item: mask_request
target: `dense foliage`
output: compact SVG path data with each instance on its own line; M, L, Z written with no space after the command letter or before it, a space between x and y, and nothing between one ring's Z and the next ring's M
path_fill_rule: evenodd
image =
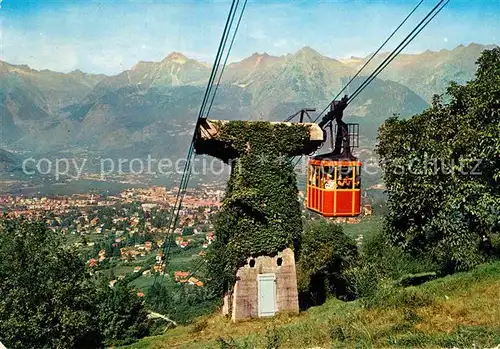
M352 294L353 284L346 276L346 271L356 265L358 256L357 247L353 239L344 234L340 225L329 222L325 220L309 222L306 226L302 234L300 259L298 265L298 286L300 294L301 307L306 307L310 305L322 304L330 293L338 297L349 298Z
M183 285L173 285L167 282L158 282L149 287L146 297L147 302L153 310L166 316L177 323L182 323L184 324L192 322L196 317L215 312L219 305L219 300L210 296L206 287L199 287L182 284Z
M448 103L435 95L432 106L421 114L406 120L391 117L379 130L380 143L377 150L381 158L383 177L388 189L388 200L387 233L392 242L415 255L429 254L437 262L441 271L445 273L467 269L483 261L495 251L494 244L500 232L500 117L500 48L485 51L477 61L478 67L475 79L462 86L452 83L447 90Z
M379 294L385 290L391 290L404 283L414 285L424 282L432 278L435 273L426 273L435 270L435 265L430 257L425 255L413 256L406 252L399 246L394 245L385 231L375 231L368 234L367 233L359 251L359 258L352 268L346 270L344 274L349 283L352 288L349 294L356 298L362 298L361 302L364 304L370 303Z
M147 316L147 312L143 306L143 302L131 288L119 283L112 289L104 285L99 290L99 317L100 329L105 338L105 343L109 345L112 344L117 345L130 343L137 339L148 335Z
M61 235L49 229L43 221L30 221L22 219L0 221L0 292L2 296L0 300L0 341L9 348L101 348L104 342L109 343L134 339L147 334L145 327L145 313L141 303L131 289L110 290L107 284L99 285L86 270L84 262L79 258L77 251L64 247L61 239Z
M95 289L85 272L85 267L74 252L60 248L60 241L57 235L48 230L43 222L5 221L0 228L0 292L2 296L0 302L0 340L9 348L74 348L99 347L102 340L97 316L98 305L95 301Z
M232 164L232 171L228 183L222 208L215 221L216 241L211 246L207 254L212 281L210 283L216 294L220 295L234 284L237 269L249 256L273 255L287 247L298 248L302 229L300 205L297 198L298 193L295 175L289 154L302 150L310 137L308 127L303 125L287 125L262 122L249 123L234 121L221 126L220 140L231 144L238 154L238 158Z

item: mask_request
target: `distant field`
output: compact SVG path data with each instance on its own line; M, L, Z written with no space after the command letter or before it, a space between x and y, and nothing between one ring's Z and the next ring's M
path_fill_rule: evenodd
M199 262L200 258L199 253L201 248L197 247L182 249L176 246L171 249L169 260L166 267L168 274L172 275L176 271L185 271L192 272ZM135 260L129 262L121 261L115 261L116 265L102 271L104 273L108 275L112 273L117 277L121 276L132 275L135 267L138 266L143 267L155 265L156 252L142 257L140 257ZM139 291L147 294L149 287L153 284L155 277L152 275L146 276L142 275L142 269L141 274L136 274L137 277L128 283ZM193 276L198 277L204 271L200 270Z
M233 324L219 314L201 318L193 325L179 327L168 331L166 335L146 338L132 345L123 348L133 349L192 348L304 348L443 348L461 347L490 348L500 345L500 308L498 304L500 285L500 261L486 265L482 265L470 272L457 274L432 281L416 287L398 288L387 290L372 302L370 308L366 308L361 300L346 303L335 299L328 300L324 305L312 308L296 316L288 316L284 315L269 319L262 319Z
M368 216L366 217L362 217L360 223L356 224L351 224L343 223L341 224L345 233L350 236L354 238L358 237L359 235L363 235L365 238L370 235L381 230L383 226L383 216Z

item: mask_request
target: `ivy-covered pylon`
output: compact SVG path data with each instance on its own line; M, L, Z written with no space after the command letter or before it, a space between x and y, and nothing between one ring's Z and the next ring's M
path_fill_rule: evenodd
M310 139L309 126L298 124L273 124L266 122L254 122L233 121L220 126L218 140L228 143L237 151L238 157L231 162L232 169L221 210L215 220L216 241L212 244L207 254L211 285L216 294L220 296L234 285L237 269L244 264L247 258L251 256L256 257L262 255L272 256L288 247L292 248L297 252L300 245L300 238L302 227L300 202L296 199L298 192L294 170L290 156L306 146Z

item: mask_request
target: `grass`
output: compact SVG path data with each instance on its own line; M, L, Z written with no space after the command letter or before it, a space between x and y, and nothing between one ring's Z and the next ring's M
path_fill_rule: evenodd
M134 287L139 291L145 294L147 294L150 286L153 284L155 279L153 275L148 277L144 276L140 276L129 283L129 285Z
M365 239L371 235L378 232L382 230L383 224L383 217L375 215L376 216L370 216L362 217L359 223L355 224L341 223L344 233L353 238L357 238L359 235L363 235Z
M261 319L232 324L230 320L217 314L200 318L194 325L180 326L161 336L145 338L125 348L131 349L192 348L384 348L465 348L492 348L500 343L500 308L498 301L500 294L500 262L480 266L470 272L457 274L428 282L416 287L399 287L383 289L374 297L368 300L364 299L346 303L335 299L328 300L324 305L312 308L295 316L282 315L269 319Z

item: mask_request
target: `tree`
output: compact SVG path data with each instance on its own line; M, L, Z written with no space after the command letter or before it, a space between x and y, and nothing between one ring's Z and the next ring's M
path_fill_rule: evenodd
M32 222L22 219L6 220L0 223L0 295L0 341L9 348L100 348L103 339L99 327L98 320L95 316L98 306L95 302L95 288L85 271L85 266L74 250L62 248L60 236L48 229L44 222Z
M151 285L147 293L146 300L151 307L157 312L164 314L170 319L180 323L190 323L197 317L207 314L213 313L220 304L218 300L208 296L208 290L204 287L200 287L188 285L173 285L168 282L161 282Z
M61 235L49 229L43 221L30 221L22 219L0 221L0 224L0 309L0 341L10 348L100 348L105 343L129 342L147 334L146 315L142 302L131 289L122 287L112 290L107 286L107 279L98 284L86 270L84 262L79 258L76 250L64 247Z
M498 219L500 207L500 120L500 48L483 52L477 62L478 66L475 79L462 86L451 83L447 91L447 103L439 96L434 96L432 106L421 114L406 120L391 117L379 130L379 145L376 150L380 156L384 179L388 192L388 213L386 221L386 229L392 243L415 255L431 254L443 273L465 270L483 261L495 251L491 242L498 238L500 223Z
M194 234L194 228L192 227L185 227L182 231L182 236L189 236Z
M104 285L100 289L100 306L99 317L101 330L105 337L105 341L107 345L123 345L131 343L137 338L141 338L148 334L147 321L147 313L143 305L143 301L137 296L137 292L123 283L119 283L112 289Z

